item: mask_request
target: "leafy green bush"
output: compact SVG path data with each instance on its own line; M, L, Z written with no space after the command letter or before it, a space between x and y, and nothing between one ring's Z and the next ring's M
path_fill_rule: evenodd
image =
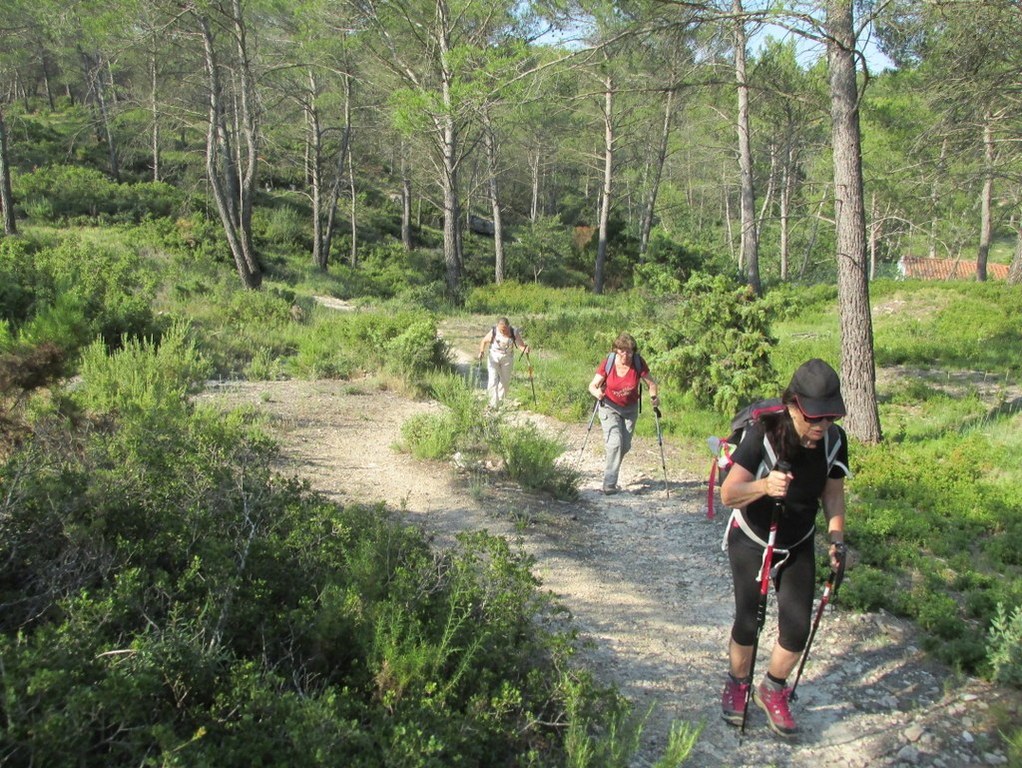
M151 340L127 339L123 348L111 354L102 343L95 342L85 350L81 362L82 383L73 394L87 409L99 413L143 418L146 422L180 418L190 409L187 396L201 390L209 373L209 366L197 350L184 325L178 324L168 330L158 344Z
M170 217L180 210L184 200L182 193L175 187L161 182L144 182L132 184L118 184L99 171L85 167L65 165L48 165L24 174L15 175L12 180L16 197L30 216L51 220L66 220L78 217L115 219L121 221L140 221L146 217Z
M769 314L763 304L745 288L723 277L710 277L698 272L688 280L671 315L646 333L649 342L644 346L651 368L655 362L658 377L677 388L686 388L697 402L731 414L740 405L761 396L774 379L770 358L771 349L776 342L769 333Z
M257 242L297 247L307 250L312 246L311 221L302 217L297 209L289 205L280 205L269 209L263 208L256 208L253 214L253 237Z
M438 371L448 366L448 345L438 336L436 322L430 316L413 321L397 335L386 343L387 367L403 376L408 383L423 382L421 389L426 389L425 379L429 373Z
M193 410L185 395L202 375L202 364L177 326L158 344L133 342L115 354L90 346L75 398L85 406L89 427L80 432L55 410L35 425L39 436L0 465L0 599L9 608L0 617L5 690L4 759L19 764L61 764L69 753L83 766L137 765L149 761L211 765L480 765L538 766L563 764L572 751L558 722L599 742L612 711L629 717L612 692L598 689L584 673L568 672L573 643L569 633L553 629L551 597L538 591L532 559L486 533L464 534L455 548L434 553L418 529L393 522L380 508L336 507L270 470L276 454L253 413Z
M500 431L499 451L509 476L526 488L548 491L557 499L575 499L578 494L579 475L572 467L557 464L557 459L564 453L564 445L543 435L533 423L506 425Z
M450 413L434 414L415 414L401 425L402 446L417 459L442 460L451 458L455 453L458 435L455 425L455 419Z
M156 285L156 275L149 265L134 254L113 243L105 247L88 241L80 236L67 236L50 245L17 241L0 241L0 277L8 278L0 292L0 317L7 319L24 344L53 342L70 353L99 335L109 346L117 346L122 336L154 335L160 329L151 309Z
M409 386L418 391L428 388L430 374L448 367L447 346L437 334L435 318L421 311L374 311L345 313L321 311L314 313L311 325L301 327L294 335L295 351L287 365L292 373L302 376L336 376L346 378L358 372L391 371L402 377Z
M999 683L1022 688L1022 607L1017 606L1010 612L1002 602L997 608L990 626L988 638L988 658L992 671L992 678Z
M571 228L564 225L559 216L541 216L536 221L515 228L513 241L505 245L505 276L510 280L522 283L541 283L548 286L564 288L575 287L583 289L590 284L591 275L573 268L572 239ZM477 311L502 311L498 309L485 309ZM521 311L510 308L506 311Z

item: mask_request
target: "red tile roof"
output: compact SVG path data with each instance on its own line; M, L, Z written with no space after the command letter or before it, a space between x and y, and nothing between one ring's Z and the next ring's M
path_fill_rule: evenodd
M975 260L962 260L906 257L902 257L898 263L899 274L904 277L931 280L976 280L977 265ZM994 263L987 263L987 278L995 280L1007 279L1009 265Z

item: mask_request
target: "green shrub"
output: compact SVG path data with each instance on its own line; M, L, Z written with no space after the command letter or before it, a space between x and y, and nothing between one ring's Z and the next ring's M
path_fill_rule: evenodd
M891 598L900 594L900 589L896 579L884 571L866 564L860 564L848 574L841 591L841 601L843 605L865 611L875 611L881 608L892 608Z
M180 209L183 203L183 195L177 188L162 182L144 182L133 184L118 184L99 171L79 166L61 165L47 165L26 174L15 175L12 180L16 196L31 217L49 220L66 220L78 217L112 219L137 222L145 218L171 216Z
M498 449L510 477L526 488L547 491L560 500L577 498L579 475L572 467L557 464L556 460L564 453L564 445L543 435L533 423L525 423L512 426L508 424L501 429Z
M6 692L4 757L19 764L61 763L71 753L82 766L187 761L205 765L526 765L561 764L563 724L600 741L612 712L626 713L581 673L570 672L571 634L552 631L550 596L538 591L532 559L486 533L463 534L455 548L433 553L418 529L393 522L380 508L336 507L270 470L276 452L250 411L192 410L186 394L203 373L180 328L173 327L159 345L134 341L112 355L96 344L88 350L77 398L87 407L92 427L81 435L54 413L46 432L53 438L32 442L0 464L0 597L9 608L0 618ZM117 756L109 754L110 734L116 734ZM585 725L571 723L575 711Z
M450 413L428 414L415 414L401 425L402 446L418 459L442 460L449 459L456 451L457 434L454 417Z
M62 237L53 245L32 244L0 245L0 277L8 278L0 292L0 316L7 319L25 344L36 344L46 341L56 343L69 353L75 353L80 346L99 336L110 346L118 344L122 336L154 335L160 329L151 309L156 285L156 276L150 266L115 242L103 246L88 242L81 236Z
M776 344L769 331L769 314L763 304L745 288L725 278L696 273L686 283L677 305L669 316L645 333L633 335L646 337L646 344L640 343L655 374L669 386L687 389L699 404L713 407L722 413L733 413L739 405L763 396L765 390L772 387L774 375L770 359L771 348Z
M989 629L987 658L992 670L992 678L997 682L1022 689L1022 607L1017 606L1010 612L1003 603L998 605Z
M144 415L147 422L183 416L189 409L187 396L201 389L209 373L209 367L190 340L185 325L174 325L159 341L127 339L123 348L110 354L102 343L96 342L85 350L81 364L82 385L74 390L74 396L87 408L98 413L125 416Z
M311 231L311 220L303 218L297 209L289 205L280 205L269 209L263 208L256 208L253 214L253 236L256 241L276 245L297 247L307 250L311 249L312 242Z
M411 323L396 336L388 341L385 346L387 367L393 371L400 374L410 383L421 382L430 373L438 371L448 365L448 346L437 334L437 328L435 320L431 318L421 318Z

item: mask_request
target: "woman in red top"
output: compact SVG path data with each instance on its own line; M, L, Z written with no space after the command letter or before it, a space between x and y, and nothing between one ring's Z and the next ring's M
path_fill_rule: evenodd
M617 493L620 489L617 483L622 459L629 452L639 405L641 381L645 381L649 388L650 398L654 407L658 407L658 384L651 376L648 367L642 359L637 357L637 346L634 338L628 333L621 333L613 345L614 360L608 372L606 359L601 361L588 388L590 393L599 401L599 414L605 440L606 461L602 489L603 494Z

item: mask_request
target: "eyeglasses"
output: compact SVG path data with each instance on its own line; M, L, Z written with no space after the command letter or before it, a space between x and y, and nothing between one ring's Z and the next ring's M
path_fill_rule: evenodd
M633 356L633 352L629 350L624 350L618 349L614 351L618 354L624 356Z
M831 416L821 416L811 417L803 413L802 416L806 423L813 425L825 422L833 422L841 417Z

